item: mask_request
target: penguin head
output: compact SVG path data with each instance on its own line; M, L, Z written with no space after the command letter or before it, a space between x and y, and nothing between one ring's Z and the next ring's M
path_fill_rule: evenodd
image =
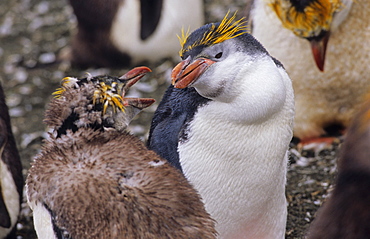
M69 130L76 131L82 127L88 127L101 130L114 129L120 131L125 130L133 117L143 109L151 105L156 100L148 98L126 98L125 95L129 88L133 85L147 73L151 71L148 67L136 67L120 77L104 76L99 76L93 77L89 74L87 77L78 79L73 77L67 77L62 80L61 87L52 94L56 97L50 103L45 118L44 122L57 133L57 137L64 134Z
M341 24L348 14L353 0L269 0L269 5L280 20L283 26L293 32L298 37L306 39L310 42L312 51L316 65L322 72L324 69L324 64L327 45L329 39L330 33L334 31Z
M247 29L246 22L242 19L234 21L235 15L230 18L226 15L222 22L208 24L194 31L188 36L183 35L180 40L182 47L180 54L183 60L172 70L172 82L175 88L184 88L188 86L194 87L202 97L225 102L231 102L233 97L237 96L237 92L233 92L237 89L244 77L240 74L247 74L246 69L252 70L253 66L259 58L270 55L265 49L254 37L247 33Z

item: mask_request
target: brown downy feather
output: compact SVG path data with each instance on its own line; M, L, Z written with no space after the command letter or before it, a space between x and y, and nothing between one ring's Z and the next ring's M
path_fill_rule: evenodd
M93 104L98 82L92 78L85 85L79 81L66 85L51 102L44 121L55 130L45 142L40 153L35 157L27 179L29 205L42 204L52 212L54 225L65 235L75 239L86 238L216 238L214 222L206 211L199 195L187 181L183 175L152 151L147 149L141 140L127 132L126 123L121 124L122 128L116 130L117 123L133 117L130 110L136 106L144 108L154 102L149 99L131 99L122 97L123 110L119 109L116 102L108 107L103 114L105 101ZM109 80L118 81L117 78L108 77L103 80L106 84Z

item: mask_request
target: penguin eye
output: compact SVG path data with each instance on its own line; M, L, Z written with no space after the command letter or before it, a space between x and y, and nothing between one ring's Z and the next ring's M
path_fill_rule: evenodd
M221 58L223 53L221 52L219 52L219 53L215 55L216 60L217 59Z

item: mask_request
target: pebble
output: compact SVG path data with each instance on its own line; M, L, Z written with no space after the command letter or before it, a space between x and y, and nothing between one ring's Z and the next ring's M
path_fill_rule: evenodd
M12 80L15 81L20 84L25 83L28 77L28 75L27 71L22 68L18 67L17 67Z
M15 108L11 108L10 107L9 112L10 117L15 117L13 118L20 117L21 117L25 115L25 109L24 111L23 107L13 107Z
M3 20L3 24L0 27L0 36L3 37L11 34L12 32L13 21L13 17L9 16L5 16L7 17Z
M18 94L9 94L11 95L7 96L6 101L9 108L13 108L19 105L22 101L22 96Z
M56 58L56 55L54 53L50 52L48 53L44 53L39 56L39 62L43 64L45 64L55 62Z
M33 92L32 87L30 84L26 84L24 85L23 85L18 88L18 92L22 95L29 95Z
M49 6L50 6L49 2L45 1L40 2L36 7L35 6L37 12L40 14L44 14L48 12L49 10Z

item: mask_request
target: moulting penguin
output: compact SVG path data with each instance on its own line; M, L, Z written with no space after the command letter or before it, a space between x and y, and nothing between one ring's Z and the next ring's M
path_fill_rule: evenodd
M285 190L287 163L287 149L292 136L294 109L294 100L292 83L281 63L270 55L266 50L254 37L247 33L245 21L226 16L221 22L206 24L189 35L184 33L180 38L182 47L179 54L183 60L172 70L172 84L165 93L153 118L148 141L148 146L181 170L203 199L206 209L216 221L216 228L221 238L284 238L287 214L287 205L285 195Z
M294 135L304 141L310 141L326 134L335 126L346 129L366 94L370 89L370 70L368 66L370 46L370 31L366 30L370 28L370 2L366 0L353 1L349 0L308 0L304 1L288 0L266 0L264 1L255 1L250 14L252 21L252 34L276 57L283 63L292 80L295 93L296 111L294 130Z
M12 131L10 117L8 112L8 108L6 104L5 95L1 83L0 84L0 238L16 238L15 232L16 228L15 227L21 207L23 183L22 166L15 140Z
M146 67L139 67L131 70L120 78L107 76L90 77L79 79L69 77L62 80L62 88L55 92L56 97L50 102L44 121L52 130L50 137L44 142L41 152L35 157L26 182L28 202L33 211L35 229L40 239L63 238L192 238L216 238L214 222L206 212L199 196L182 174L155 153L147 149L143 142L128 132L127 125L136 113L153 103L154 99L134 98L125 97L126 90L150 70Z
M175 34L180 34L182 27L194 29L202 25L204 20L203 4L203 0L189 0L185 1L177 0L113 0L109 1L97 0L69 0L71 5L77 18L77 32L73 37L70 57L73 64L81 67L92 66L108 66L119 67L138 64L142 62L152 62L162 59L176 56L178 49L178 42Z
M311 224L307 238L312 239L325 238L329 239L340 238L368 238L370 234L370 173L370 96L367 101L356 115L349 129L341 149L341 153L338 163L338 174L334 190L329 198L318 211L315 219Z

